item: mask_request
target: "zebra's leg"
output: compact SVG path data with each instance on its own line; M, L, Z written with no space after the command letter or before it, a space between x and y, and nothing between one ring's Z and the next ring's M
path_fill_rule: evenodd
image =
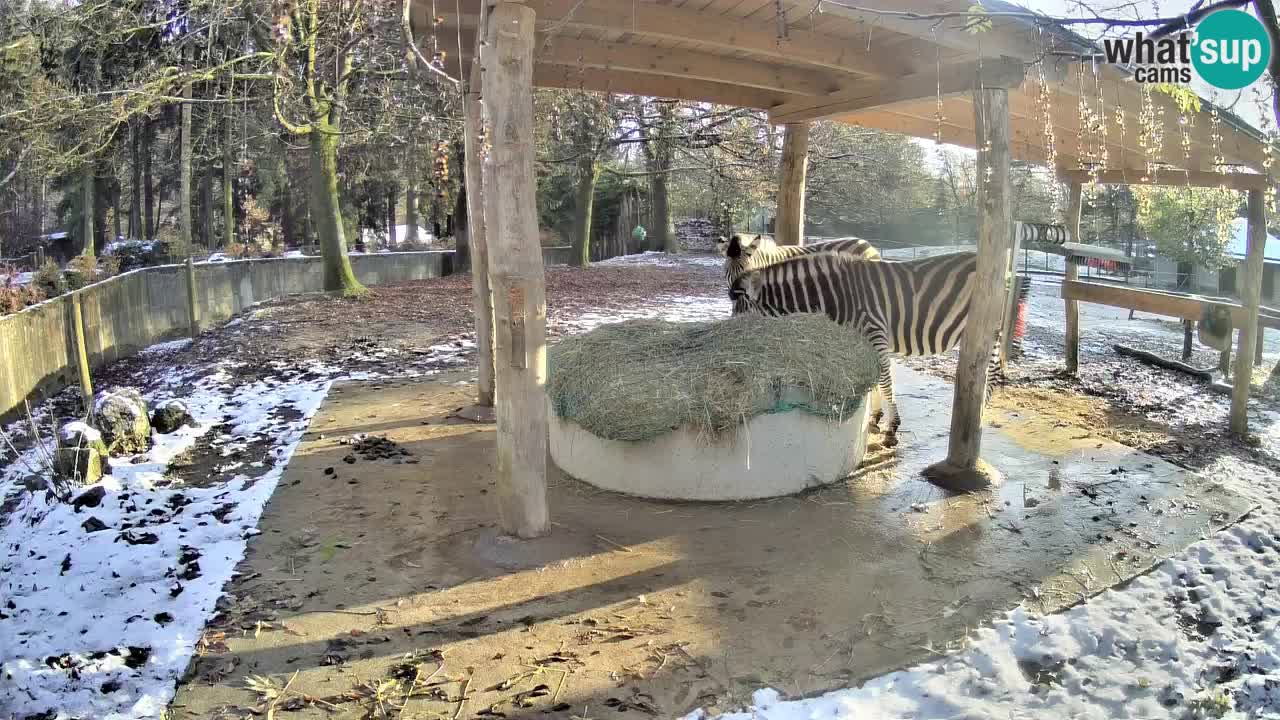
M878 432L879 423L883 415L883 402L882 398L883 394L878 385L870 393L870 412L868 425L868 429L872 432Z
M984 406L989 404L994 386L1003 385L1006 379L1005 366L1001 358L1001 339L998 333L992 349L991 356L987 367L984 397Z
M883 446L888 447L897 446L897 434L900 424L900 420L893 388L892 365L890 356L884 352L879 352L879 390L882 400L882 407L884 414L887 418L887 427L884 432Z

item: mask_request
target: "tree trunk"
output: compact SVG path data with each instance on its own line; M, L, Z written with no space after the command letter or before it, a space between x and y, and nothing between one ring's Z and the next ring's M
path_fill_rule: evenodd
M411 142L409 152L405 194L406 204L406 224L405 239L415 245L419 240L420 236L418 228L418 198L417 179L416 142Z
M337 148L340 136L337 128L328 122L318 121L310 135L311 215L319 236L324 267L324 287L327 292L339 292L345 296L359 296L367 291L355 278L348 255L337 184Z
M121 199L122 191L122 187L120 183L113 180L110 189L112 198L113 218L113 240L119 239L123 237L122 226Z
M1194 264L1186 262L1179 262L1177 265L1176 288L1180 290L1186 290L1190 285L1191 277L1194 270Z
M651 184L651 201L653 212L652 245L654 249L673 254L679 253L680 249L671 214L668 186L668 175L665 171L653 176Z
M152 166L153 147L152 138L152 132L150 127L145 127L143 133L143 158L144 162L143 173L144 205L145 218L144 228L145 240L154 240L156 236L156 222L158 218L158 206L155 202Z
M94 169L91 163L86 165L82 172L81 185L81 231L82 253L89 256L95 256L93 220L95 209L95 184Z
M108 218L111 200L111 196L107 182L103 175L108 171L104 163L99 163L94 171L93 194L94 200L92 216L95 254L101 254L109 239L109 227Z
M223 248L228 247L234 242L235 237L234 187L235 167L232 148L232 121L229 116L224 122L222 164L222 186ZM287 189L288 182L287 173L282 175ZM288 195L286 190L285 198L287 203Z
M386 200L387 204L387 224L388 246L393 248L397 244L396 221L396 209L398 196L398 192L394 189L388 192Z
M1193 331L1194 325L1193 321L1187 320L1183 320L1183 343L1181 353L1181 359L1185 362L1190 360L1192 356L1193 342Z
M210 161L201 177L200 197L200 233L202 244L208 249L212 249L216 244L212 223L213 213L213 189L215 169Z
M471 271L472 239L467 217L468 207L468 198L465 183L461 183L455 201L455 211L458 220L454 223L453 235L455 243L454 266L454 272Z
M193 253L192 202L192 105L188 102L183 102L180 109L181 119L179 154L179 244L189 256ZM191 85L187 84L183 90L183 98L191 99Z
M129 228L129 234L132 239L145 239L145 230L141 227L142 211L141 207L142 189L142 162L139 137L142 129L134 122L130 127L131 181Z
M779 245L804 245L805 190L808 161L809 123L786 123L779 172L777 198L777 211L775 239Z
M283 173L281 208L281 220L282 242L286 247L297 244L295 223L293 211L292 183L287 174Z
M590 240L595 186L600 170L592 153L583 153L579 158L577 169L577 182L574 227L573 254L574 263L580 267L586 267L590 262Z

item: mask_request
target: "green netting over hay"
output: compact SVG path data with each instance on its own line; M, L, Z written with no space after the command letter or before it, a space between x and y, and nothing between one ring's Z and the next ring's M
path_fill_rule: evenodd
M687 423L711 437L736 427L754 415L798 408L823 417L844 417L854 410L879 376L874 349L858 334L819 315L800 315L778 318L742 315L709 324L639 320L607 325L564 340L550 350L547 390L555 413L604 438L631 441L651 439Z

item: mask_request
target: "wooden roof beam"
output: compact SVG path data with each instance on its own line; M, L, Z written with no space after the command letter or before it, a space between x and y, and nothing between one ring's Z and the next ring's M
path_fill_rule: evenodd
M775 105L798 96L722 83L616 70L586 69L582 70L561 66L538 64L534 67L533 77L535 86L650 96L766 110Z
M963 16L940 20L914 19L904 13L901 0L828 0L820 5L820 14L834 15L865 23L869 29L882 29L909 36L950 49L987 57L1010 56L1029 60L1043 54L1038 47L1038 36L1035 31L1016 20L998 17L991 17L992 28L986 32L975 33L964 29L967 19ZM956 3L955 9L962 12L965 5Z
M525 4L535 10L540 30L556 33L571 27L693 43L775 61L788 65L821 67L841 74L875 78L891 78L901 74L904 63L899 59L884 53L867 53L861 44L805 30L789 29L786 38L778 38L776 27L766 23L714 15L648 2L633 3L629 0L528 0ZM475 25L476 17L473 2L463 5L463 26ZM456 24L456 14L446 7L442 15Z
M1002 58L951 66L939 73L933 70L909 75L893 80L877 82L863 81L851 87L817 98L797 100L774 108L771 112L771 121L776 124L803 122L829 118L860 110L935 97L940 93L946 95L971 92L975 87L1000 88L1016 88L1024 82L1025 70L1023 62L1015 58Z
M823 95L839 87L830 73L810 71L739 58L726 57L704 52L629 45L551 35L540 33L537 38L536 62L543 65L632 72L660 76L725 84L730 78L733 85L793 95Z
M1216 187L1221 186L1240 191L1265 190L1268 185L1267 175L1253 173L1229 173L1205 171L1189 171L1171 168L1159 168L1154 176L1154 181L1143 182L1141 179L1146 173L1145 169L1119 168L1102 171L1098 174L1097 181L1104 184ZM1094 180L1094 176L1085 170L1059 168L1058 174L1064 181L1089 183Z

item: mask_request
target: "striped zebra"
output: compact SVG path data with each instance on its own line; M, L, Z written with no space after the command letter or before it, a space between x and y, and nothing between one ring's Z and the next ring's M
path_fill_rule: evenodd
M717 251L725 257L724 268L726 285L731 287L736 279L744 272L762 267L791 257L826 252L840 253L861 260L876 261L881 259L881 255L868 241L857 238L848 238L798 246L778 246L770 236L736 234L727 239L722 236L716 240ZM739 314L743 309L735 306L734 313Z
M729 291L736 307L745 307L744 311L773 316L797 313L823 313L838 323L855 327L873 345L879 356L879 388L888 425L883 444L894 446L900 421L893 389L890 354L912 357L946 353L958 344L966 323L976 267L976 253L964 252L902 262L863 262L833 252L797 256L741 273ZM997 337L987 374L987 399L993 383L1004 376ZM878 411L870 422L876 427L880 419Z

